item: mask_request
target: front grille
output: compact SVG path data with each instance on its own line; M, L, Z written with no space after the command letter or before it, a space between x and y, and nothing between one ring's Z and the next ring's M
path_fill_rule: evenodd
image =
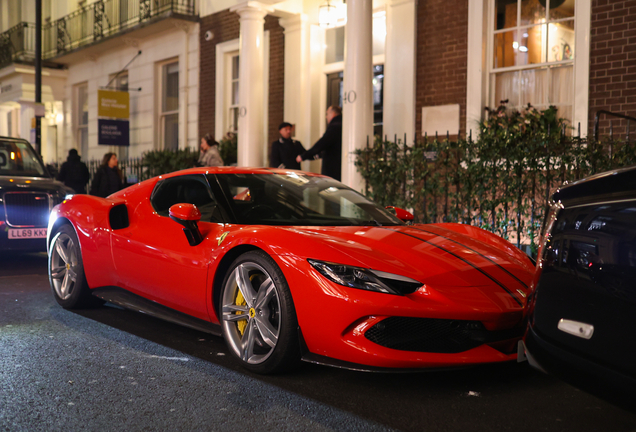
M379 345L393 349L407 351L439 353L459 353L476 347L486 343L490 343L522 336L522 328L496 331L489 331L478 321L455 320L403 317L389 317L371 327L365 334L366 338Z
M49 198L48 194L36 192L7 192L4 196L4 206L7 225L15 227L46 227L48 223L50 211Z

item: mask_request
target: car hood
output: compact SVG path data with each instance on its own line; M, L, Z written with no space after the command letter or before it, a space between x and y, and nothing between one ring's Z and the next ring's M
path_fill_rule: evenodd
M53 194L58 193L74 193L62 183L51 178L33 177L7 176L0 176L0 192L29 191L34 191L45 192Z
M523 306L534 270L529 259L525 260L506 251L494 242L487 243L464 234L435 225L416 225L410 226L356 227L296 227L283 229L292 230L306 238L303 255L308 258L374 269L408 277L437 290L459 292L480 288L490 296L494 293L508 304L516 307Z

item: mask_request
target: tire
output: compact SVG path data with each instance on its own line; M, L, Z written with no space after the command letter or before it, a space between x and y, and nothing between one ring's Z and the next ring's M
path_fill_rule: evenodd
M246 369L261 374L269 374L292 370L300 363L300 347L297 329L298 325L292 298L288 285L281 270L267 254L261 251L250 251L238 257L232 264L224 280L221 296L220 312L223 335L230 351Z
M89 307L99 305L99 300L91 295L84 272L80 246L76 233L70 225L66 224L59 227L53 238L48 253L48 270L50 286L56 301L63 307L67 309L72 309Z

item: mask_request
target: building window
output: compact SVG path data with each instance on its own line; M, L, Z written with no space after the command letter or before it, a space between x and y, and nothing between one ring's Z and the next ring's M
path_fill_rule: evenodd
M75 97L76 105L76 129L75 138L80 154L84 155L88 155L88 84L82 84L77 86L76 87L76 99Z
M494 0L490 53L490 104L494 107L506 99L508 109L524 110L528 103L539 109L544 109L552 105L558 107L558 116L572 121L574 98L575 15L575 0Z
M160 141L163 145L163 149L178 149L179 125L179 66L178 62L171 62L161 66L161 94L160 117Z
M230 132L237 132L238 128L239 106L239 53L228 54L229 58L228 66L229 68L227 75L229 79L227 80L228 86L225 100L228 101L228 106L226 112L228 112L228 122L226 130Z
M325 53L325 63L327 64L345 61L344 60L345 38L345 28L343 25L342 27L330 28L325 31L326 46Z
M343 106L343 77L345 42L345 26L340 26L325 29L324 71L327 79L326 96L327 107L334 105ZM372 80L373 102L373 125L374 135L383 135L383 114L384 100L383 96L384 74L384 60L386 36L386 11L373 12L372 23L372 34L373 76Z

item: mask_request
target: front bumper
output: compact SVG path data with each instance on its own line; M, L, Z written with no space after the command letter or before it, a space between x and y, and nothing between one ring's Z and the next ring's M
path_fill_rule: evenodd
M576 387L622 406L626 406L630 409L636 408L636 401L631 395L636 385L636 377L625 374L564 349L537 334L532 327L529 327L522 343L524 354L530 365L544 372L554 376ZM623 398L623 395L629 395L628 399Z
M335 359L347 365L343 367L367 370L380 370L386 368L414 369L459 367L487 363L513 361L517 358L516 346L523 333L523 312L521 308L505 311L493 306L490 310L482 310L466 305L459 305L441 294L420 292L404 296L394 295L343 287L327 280L309 267L306 262L285 257L279 263L290 287L301 331L308 353L305 360L333 364ZM442 336L437 335L441 328Z

